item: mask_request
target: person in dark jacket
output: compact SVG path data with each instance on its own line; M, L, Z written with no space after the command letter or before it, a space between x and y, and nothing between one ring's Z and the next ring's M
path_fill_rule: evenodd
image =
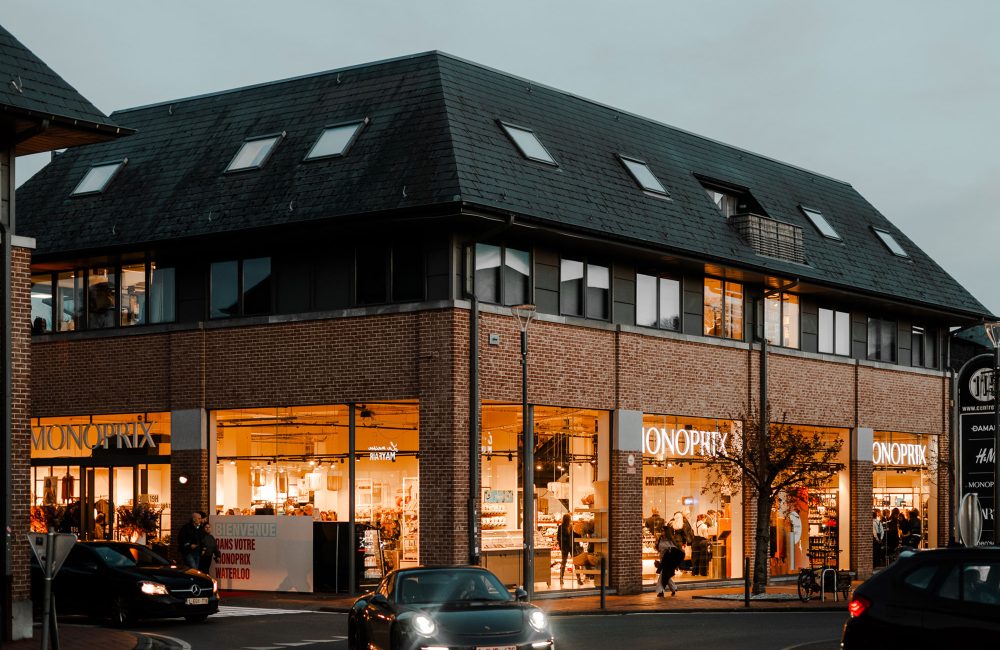
M221 560L221 553L218 548L217 542L211 531L211 525L206 521L201 528L201 541L200 556L198 568L202 572L210 575L210 569L213 560L217 561Z
M898 530L899 530L899 544L902 546L906 546L910 545L910 522L905 511L900 512L896 509L893 510L896 514Z
M663 597L666 589L670 589L672 596L676 595L676 587L673 578L684 557L683 551L672 542L672 536L665 531L657 540L656 548L660 555L656 588L657 597Z
M900 538L900 533L898 524L899 512L898 508L893 508L888 519L885 523L885 539L887 560L891 560L894 556L894 553L899 546Z
M913 548L919 548L922 541L922 533L921 522L918 508L913 508L909 513L908 523L909 527L909 532L908 545Z
M197 568L200 562L201 534L202 517L200 512L193 512L190 521L181 528L178 534L178 538L179 548L185 564L193 568Z
M563 517L557 533L557 543L561 553L560 576L560 584L563 582L567 560L575 555L573 525L570 514L566 513Z

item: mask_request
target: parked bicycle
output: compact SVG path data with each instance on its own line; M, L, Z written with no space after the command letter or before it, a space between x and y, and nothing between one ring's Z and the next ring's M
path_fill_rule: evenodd
M823 590L822 580L824 579L823 572L830 569L830 567L820 566L815 566L801 569L799 575L797 583L799 597L803 602L807 602L812 598L821 594ZM845 600L849 600L853 575L849 570L836 570L836 588L843 596ZM834 587L832 579L828 579L830 588L825 592L834 594ZM829 575L835 575L832 570Z

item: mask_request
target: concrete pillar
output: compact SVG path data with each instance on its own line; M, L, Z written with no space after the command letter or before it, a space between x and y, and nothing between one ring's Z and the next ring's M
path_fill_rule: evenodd
M178 534L182 526L190 520L192 512L203 511L211 515L214 511L214 494L211 490L215 472L215 445L210 443L208 415L204 408L171 411L171 515L170 524L172 544L170 549L176 558L181 558L177 545Z
M642 501L643 497L642 434L642 411L619 410L614 412L613 438L610 453L609 586L620 594L634 594L642 591Z

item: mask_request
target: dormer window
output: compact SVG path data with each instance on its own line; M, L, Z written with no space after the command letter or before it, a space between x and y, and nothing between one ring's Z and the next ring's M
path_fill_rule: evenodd
M344 156L355 141L363 128L370 122L367 116L364 120L326 126L324 130L306 156L304 160L314 160L326 158Z
M838 233L818 210L800 206L800 209L820 233L825 237L836 240L841 241L842 239Z
M889 232L873 227L872 229L882 242L894 255L905 258L909 258L908 254Z
M261 168L274 150L278 142L285 136L285 132L280 133L282 134L252 138L245 141L225 170L227 172L240 171Z
M653 173L645 162L619 154L619 159L641 188L647 192L662 198L669 198L669 194L657 177Z
M96 165L90 168L84 177L72 192L72 196L77 196L100 193L104 191L111 181L129 160L125 158L118 161L102 163Z
M723 182L701 177L696 175L703 188L710 199L726 219L737 214L748 214L748 213L767 216L764 210L747 189L731 186Z
M558 164L541 143L534 133L528 129L503 122L499 122L501 126L523 156L528 159L554 166L558 166Z

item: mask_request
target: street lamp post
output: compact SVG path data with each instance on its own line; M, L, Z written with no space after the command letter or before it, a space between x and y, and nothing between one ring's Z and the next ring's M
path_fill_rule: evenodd
M997 511L1000 506L1000 321L985 325L986 333L994 347L993 395L994 399L994 428L993 435L994 476L992 518L993 538L992 543L1000 546L1000 526L998 526Z
M533 596L534 584L534 447L533 421L529 413L528 394L528 369L527 365L528 345L528 327L536 312L534 304L524 304L511 307L511 312L517 320L520 331L522 378L523 481L522 486L523 530L523 583L529 599Z

